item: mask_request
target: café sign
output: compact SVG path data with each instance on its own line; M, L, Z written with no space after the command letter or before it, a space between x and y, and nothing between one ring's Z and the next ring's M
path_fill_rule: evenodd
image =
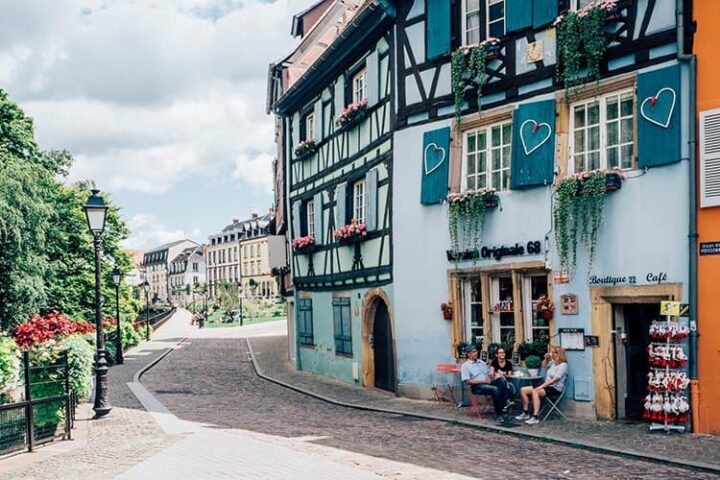
M507 246L503 245L494 247L481 247L480 254L483 259L488 259L493 258L499 261L504 257L509 256L521 256L526 254L533 255L542 253L541 241L530 241L525 245L517 243L511 246Z

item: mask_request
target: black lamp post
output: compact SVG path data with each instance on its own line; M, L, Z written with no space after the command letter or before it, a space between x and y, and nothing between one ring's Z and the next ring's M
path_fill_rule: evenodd
M145 291L146 307L146 341L150 341L149 324L149 297L150 285L146 280L143 285L144 291Z
M115 340L116 352L116 364L123 364L124 362L122 347L121 330L121 323L119 305L119 288L122 276L117 266L115 266L112 273L113 282L115 286L116 294L116 319L117 323Z
M243 286L240 279L237 283L239 301L240 313L240 326L243 326L244 317L243 314L243 296L242 298Z
M107 415L112 409L109 402L107 376L108 370L104 340L101 309L101 271L100 260L101 236L104 231L107 209L103 199L99 194L99 190L92 189L84 209L89 229L93 237L95 260L95 305L96 327L96 346L97 350L95 370L96 376L94 405L93 409L97 418Z

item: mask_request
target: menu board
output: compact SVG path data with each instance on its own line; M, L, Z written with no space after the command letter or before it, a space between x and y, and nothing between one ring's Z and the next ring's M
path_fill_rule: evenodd
M585 350L584 329L580 328L560 328L559 331L560 345L566 350Z

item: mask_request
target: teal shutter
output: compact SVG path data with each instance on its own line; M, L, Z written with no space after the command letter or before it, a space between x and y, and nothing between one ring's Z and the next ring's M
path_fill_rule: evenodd
M540 185L548 185L553 182L554 172L555 144L555 99L531 103L521 104L513 113L512 153L511 164L511 188L515 189Z
M366 180L365 185L366 189L365 196L365 217L366 229L369 231L376 230L378 227L377 201L378 197L378 170L375 167L367 172L365 178Z
M315 131L314 139L317 143L323 139L323 132L322 130L323 126L322 115L323 111L322 104L322 98L315 103L314 108L313 118L314 122L314 133Z
M322 192L314 194L313 201L313 207L314 223L313 227L315 235L315 244L321 245L324 243L325 233L323 229L323 196Z
M426 56L428 61L450 52L451 46L451 2L448 0L426 0Z
M335 227L336 229L344 225L346 221L346 201L347 183L341 183L336 186L335 191Z
M367 81L366 91L368 106L373 106L378 102L379 96L379 84L378 61L378 54L376 50L373 50L366 59L366 83Z
M293 234L293 238L297 238L301 236L301 202L297 201L292 206L292 216Z
M636 108L638 131L638 166L642 168L659 166L679 162L681 158L681 127L680 116L681 104L680 69L678 65L670 67L652 71L638 75L637 86L637 98L638 104Z
M448 190L450 155L450 140L451 132L450 127L446 127L424 133L423 138L423 147L421 157L421 196L420 200L421 204L427 205L440 203L446 199Z
M508 33L522 30L532 25L533 12L529 4L529 0L506 0L506 29Z
M335 111L334 114L333 123L340 115L345 107L345 92L344 77L340 76L336 81L334 88L334 107Z
M300 140L299 135L300 135L299 120L299 114L295 113L292 117L292 143L293 157L294 155L294 148L299 144Z
M542 27L554 22L558 15L558 0L533 0L533 12L532 10L533 18L533 27L536 28ZM521 3L530 4L529 0L520 1Z

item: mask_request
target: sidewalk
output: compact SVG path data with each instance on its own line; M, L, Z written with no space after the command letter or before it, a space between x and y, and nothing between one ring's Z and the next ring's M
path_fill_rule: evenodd
M720 473L720 437L711 435L650 433L646 424L615 421L550 420L534 426L528 426L521 422L507 427L496 426L494 418L484 419L466 415L465 410L447 406L434 406L433 402L394 397L376 390L362 388L305 372L296 371L287 360L287 336L248 339L261 373L273 379L332 402L446 421L471 425L490 430L525 436L544 441L554 441L585 448L603 450L609 453L626 455L696 467Z

